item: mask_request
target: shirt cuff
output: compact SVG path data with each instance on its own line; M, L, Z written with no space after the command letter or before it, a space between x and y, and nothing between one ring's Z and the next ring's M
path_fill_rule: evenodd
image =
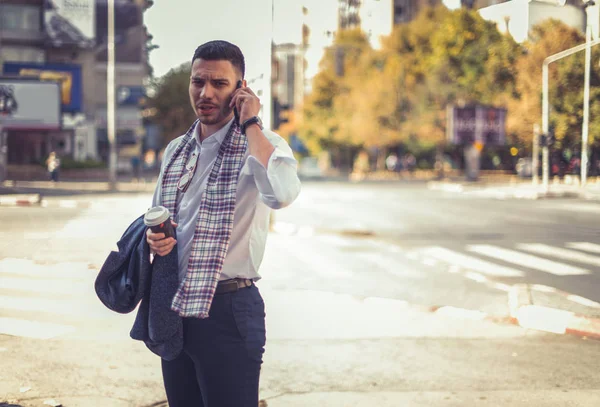
M291 191L286 191L295 183L291 182L291 178L297 178L297 162L294 157L282 149L275 147L275 149L269 158L267 169L255 156L249 155L247 162L247 173L254 176L257 188L263 197L276 200L281 202L286 200Z

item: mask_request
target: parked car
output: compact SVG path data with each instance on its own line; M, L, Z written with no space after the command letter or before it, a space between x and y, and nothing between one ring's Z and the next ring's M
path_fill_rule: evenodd
M298 173L299 177L304 178L323 178L323 173L318 164L317 158L313 157L304 157L300 162L298 166Z
M528 157L518 158L518 160L515 168L518 175L523 178L527 178L532 177L532 169L533 171L532 159Z

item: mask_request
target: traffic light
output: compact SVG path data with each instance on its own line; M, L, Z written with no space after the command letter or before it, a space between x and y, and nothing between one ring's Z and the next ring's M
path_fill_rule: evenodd
M539 140L539 145L543 147L550 147L554 145L556 141L555 135L551 132L547 134L541 134Z
M288 122L289 105L285 105L281 104L277 98L273 98L273 129L277 129L283 124Z

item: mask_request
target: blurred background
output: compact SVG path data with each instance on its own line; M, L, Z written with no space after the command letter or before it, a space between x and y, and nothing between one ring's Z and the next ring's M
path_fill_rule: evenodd
M193 119L186 92L190 56L197 45L212 38L226 38L241 45L248 59L248 81L261 97L263 122L289 140L306 175L379 178L397 178L405 174L428 178L464 175L471 179L484 175L531 177L542 139L534 141L534 124L541 124L542 63L546 57L584 43L588 27L591 41L598 38L599 13L597 5L576 0L563 3L548 1L515 2L483 1L457 3L413 0L313 1L264 0L251 5L240 3L231 11L208 5L117 0L115 5L116 53L116 129L117 171L124 179L134 177L138 171L155 176L163 149L170 140L180 135ZM46 160L52 150L60 156L62 179L103 179L108 177L110 148L106 122L107 1L77 1L78 8L65 9L66 1L2 1L2 35L0 41L0 57L3 85L17 87L17 92L33 80L60 84L60 92L40 99L20 97L21 115L3 123L3 144L0 174L4 180L46 180ZM589 100L586 176L597 177L599 169L598 122L598 54L594 48L590 74L591 93L584 99L584 52L560 60L550 66L548 139L550 177L580 176L585 100ZM218 21L235 20L237 14L249 16L243 25L231 27ZM179 37L169 19L177 19L189 29ZM37 117L42 109L23 110L36 103L46 106L50 117ZM81 38L71 38L59 31L80 33ZM542 174L541 160L536 171Z
M116 315L103 307L92 288L96 275L126 227L149 207L166 145L187 130L195 118L188 95L191 56L198 44L221 38L239 45L246 56L246 80L261 100L262 121L288 141L296 157L303 190L293 205L273 212L258 285L266 301L268 339L261 379L261 406L599 406L600 384L596 360L600 357L600 182L600 8L594 1L566 0L221 0L217 2L178 0L0 0L0 226L0 407L66 406L166 407L159 359L128 336L134 315ZM114 62L110 56L109 12L114 5Z

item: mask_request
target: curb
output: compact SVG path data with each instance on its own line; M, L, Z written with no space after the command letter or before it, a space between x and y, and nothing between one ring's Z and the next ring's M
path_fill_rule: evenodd
M427 186L429 190L471 194L479 197L495 199L522 199L531 200L564 198L584 198L589 200L598 199L599 197L588 191L556 190L543 191L538 188L531 187L529 183L518 183L514 185L501 185L491 186L488 184L479 184L475 183L471 184L444 182L429 182Z
M573 312L541 305L533 304L531 291L541 291L558 295L566 299L577 298L567 293L550 287L536 285L520 284L512 286L508 294L508 299L511 322L524 328L537 330L559 334L568 334L588 338L600 339L600 319L577 314Z
M508 294L508 314L489 314L478 310L458 308L453 306L435 305L429 306L412 304L411 308L424 312L462 319L481 320L501 324L512 324L524 328L559 334L568 334L586 338L600 339L600 318L590 317L563 309L534 304L532 291L559 296L561 300L573 305L584 306L595 310L600 316L600 303L550 287L537 284L519 284L511 285L499 282L475 272L467 271L462 273L464 277L485 285L491 288L503 291ZM270 232L275 234L309 236L317 232L310 227L300 227L296 225L283 222L275 222L272 226ZM424 261L421 257L417 256L411 259Z
M16 195L12 196L10 195L0 196L0 206L26 206L41 205L41 198L40 194L28 194L26 195Z

